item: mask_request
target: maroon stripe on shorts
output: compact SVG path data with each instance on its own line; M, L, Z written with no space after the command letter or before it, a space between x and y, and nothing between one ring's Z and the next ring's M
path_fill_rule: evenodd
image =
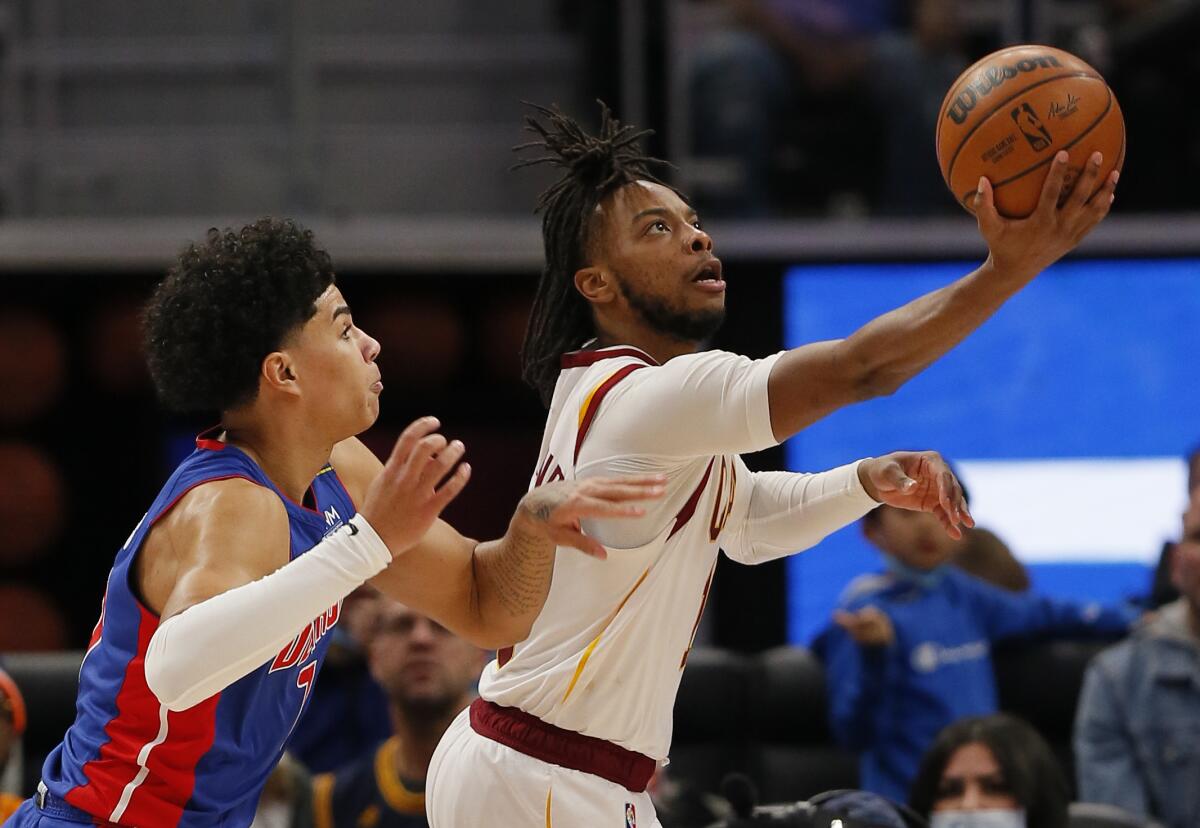
M470 706L471 727L481 735L533 758L563 767L588 773L620 785L634 793L644 792L656 768L656 760L606 741L560 728L516 708L506 707L478 698Z

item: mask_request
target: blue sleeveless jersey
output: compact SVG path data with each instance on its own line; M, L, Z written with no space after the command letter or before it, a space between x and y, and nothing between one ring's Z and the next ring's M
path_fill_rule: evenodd
M196 450L178 467L117 556L109 578L100 617L81 667L75 722L45 762L42 777L50 793L93 816L96 821L139 826L250 826L265 779L278 761L305 706L330 641L329 630L338 620L340 602L308 625L269 662L212 697L181 713L167 711L149 690L144 676L144 656L159 619L134 595L132 563L150 528L187 492L200 484L228 478L244 478L273 490L283 502L289 518L291 559L306 552L355 513L355 507L333 469L327 465L314 480L307 499L313 510L286 498L243 451L200 435Z

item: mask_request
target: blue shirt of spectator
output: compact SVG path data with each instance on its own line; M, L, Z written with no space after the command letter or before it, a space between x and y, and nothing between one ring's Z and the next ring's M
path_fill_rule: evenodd
M860 787L902 801L906 799L922 755L942 728L963 717L986 715L998 711L991 656L992 643L1002 640L1046 634L1075 635L1122 635L1137 617L1133 610L1063 602L1030 593L1012 593L990 585L946 564L956 549L933 516L882 507L863 523L868 538L885 553L888 571L858 578L845 590L835 624L822 637L818 649L826 664L831 725L837 741L860 755Z

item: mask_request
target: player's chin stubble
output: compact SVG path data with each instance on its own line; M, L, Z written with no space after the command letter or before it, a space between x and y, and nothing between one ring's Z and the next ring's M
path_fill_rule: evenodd
M721 327L725 318L725 307L709 310L677 310L672 308L661 298L643 294L623 279L618 284L622 293L631 307L645 323L657 331L682 342L704 342L711 338Z

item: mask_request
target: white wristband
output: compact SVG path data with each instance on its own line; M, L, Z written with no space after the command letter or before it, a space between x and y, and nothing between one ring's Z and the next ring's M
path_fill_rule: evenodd
M219 692L255 670L295 638L302 629L391 562L392 556L386 545L363 516L356 514L346 524L320 541L316 546L267 576L209 598L162 622L149 642L144 667L147 684L160 702L172 711L185 710Z

